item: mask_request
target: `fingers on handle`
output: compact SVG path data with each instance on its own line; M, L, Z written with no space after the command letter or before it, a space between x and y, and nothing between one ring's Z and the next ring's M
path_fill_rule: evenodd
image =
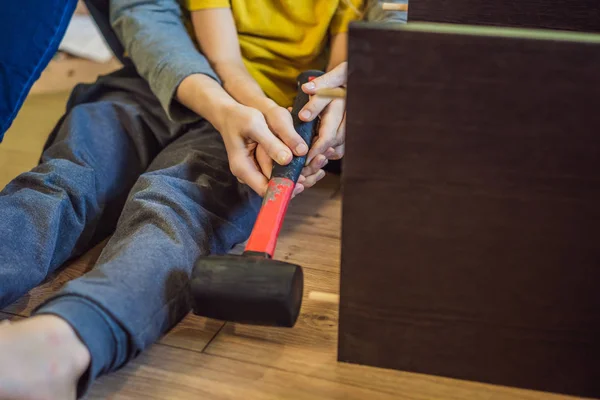
M302 173L303 176L307 177L316 173L325 166L328 162L328 161L327 157L323 154L319 154L306 166L303 168Z
M335 160L341 159L345 153L345 148L346 126L346 115L344 115L344 118L338 129L333 149L334 151L331 157L327 157L330 159Z
M333 101L324 113L321 119L321 123L319 129L318 137L308 154L307 160L311 160L319 154L324 154L328 148L338 146L338 132L344 120L345 114L345 106L344 102L338 99Z
M287 165L292 159L293 155L289 148L269 129L263 116L259 112L260 116L255 117L249 128L249 137L263 147L268 155L276 162L281 165Z
M279 107L273 110L268 114L267 121L268 125L272 132L282 140L284 144L292 150L296 156L304 156L308 151L308 147L306 143L294 128L292 116L284 107Z
M328 158L331 160L338 160L342 158L345 154L345 144L342 144L334 149L334 152L331 157Z
M261 196L264 196L266 192L268 184L268 180L262 173L253 158L253 156L248 156L240 152L240 153L233 156L230 161L231 172L237 177L238 181L245 183L257 193Z
M262 173L266 178L270 179L272 173L273 165L273 160L269 156L262 146L257 146L256 153L256 160L259 166Z
M309 188L313 186L319 181L324 178L326 174L324 170L318 170L317 173L311 175L306 177L306 179L303 184L305 188Z
M292 196L292 198L296 197L298 195L303 192L305 188L303 184L298 183L294 189Z

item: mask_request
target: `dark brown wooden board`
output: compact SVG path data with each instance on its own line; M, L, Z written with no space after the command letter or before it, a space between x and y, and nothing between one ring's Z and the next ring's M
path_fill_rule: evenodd
M515 27L541 28L593 32L600 32L600 2L596 0L440 0L410 0L409 22L435 22L482 25L493 25Z
M600 397L600 35L537 33L554 39L531 38L537 34L522 30L410 24L393 30L357 23L350 31L347 142L343 181L343 204L339 360L355 363L559 393Z

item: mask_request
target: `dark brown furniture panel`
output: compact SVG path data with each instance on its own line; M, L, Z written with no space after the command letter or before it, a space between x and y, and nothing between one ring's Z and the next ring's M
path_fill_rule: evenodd
M435 0L410 0L410 10L408 16L410 22L440 22L447 23L508 26L518 27L541 28L593 32L600 32L600 2L595 0Z
M340 361L576 395L600 396L600 40L594 35L546 39L487 36L484 31L470 30L456 34L433 31L416 23L412 28L385 29L363 24L353 26L350 32L347 143L343 182L344 189L339 347Z

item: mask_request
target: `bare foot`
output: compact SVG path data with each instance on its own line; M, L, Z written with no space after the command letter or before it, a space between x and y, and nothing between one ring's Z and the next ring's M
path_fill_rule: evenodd
M0 326L0 399L55 400L68 400L76 398L76 387L78 379L88 367L90 360L89 352L69 325L61 318L50 315L40 315L21 321Z

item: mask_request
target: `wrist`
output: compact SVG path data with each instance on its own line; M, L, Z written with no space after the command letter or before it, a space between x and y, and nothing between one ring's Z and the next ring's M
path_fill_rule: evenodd
M278 104L265 95L261 88L255 80L249 73L243 63L230 62L215 64L215 70L223 82L223 88L235 99L241 104L258 110L263 114L271 108L278 106Z
M214 107L213 120L209 121L222 136L224 134L229 131L226 128L227 123L239 112L240 108L244 106L234 100L231 102L218 102Z
M191 110L205 119L218 129L223 126L228 111L239 104L212 78L202 74L194 74L184 78L180 84L176 93L177 100Z

